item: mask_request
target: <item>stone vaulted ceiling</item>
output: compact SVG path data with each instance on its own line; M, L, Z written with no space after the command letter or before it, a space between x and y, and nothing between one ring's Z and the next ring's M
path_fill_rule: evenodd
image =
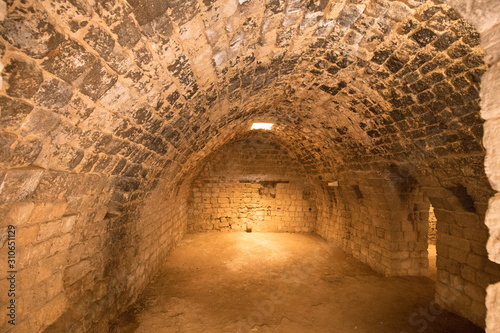
M338 171L366 169L374 165L402 162L413 164L416 169L429 165L440 169L448 156L455 160L453 169L465 168L460 177L481 175L483 184L487 184L483 171L482 122L479 117L479 81L486 68L477 31L454 10L439 1L361 1L163 1L143 0L81 1L8 1L7 16L0 27L3 83L0 99L1 115L1 161L5 176L3 198L7 203L31 196L33 190L43 198L47 195L39 184L51 184L54 179L65 179L61 183L72 184L78 173L81 184L96 183L95 195L107 188L118 207L141 198L157 185L163 174L172 181L179 182L194 169L202 158L228 141L246 135L253 120L276 122L273 133L293 151L310 172L324 179L333 179ZM57 196L80 192L64 187Z
M276 123L274 131L312 171L329 178L339 170L366 169L370 164L400 161L422 161L450 155L464 157L460 163L482 174L482 123L479 117L479 80L485 69L478 33L456 11L439 1L408 0L404 1L303 1L170 1L138 0L76 1L7 1L7 18L0 27L3 83L0 99L3 155L1 162L6 168L32 166L56 171L137 179L131 189L155 187L163 173L178 180L203 157L232 138L245 135L253 121L268 121ZM26 182L40 182L40 170L34 170Z
M12 224L20 228L19 268L25 277L18 289L26 291L24 331L38 331L53 324L52 331L107 331L107 322L126 309L154 276L167 254L186 232L189 218L188 198L192 180L221 147L236 147L254 135L281 145L299 163L314 185L320 234L334 233L336 242L360 247L344 235L363 243L377 237L390 249L399 246L390 235L399 220L414 216L416 207L409 198L410 189L428 197L445 226L456 224L452 210L462 221L474 223L475 251L484 257L487 231L483 222L493 191L486 177L479 88L481 80L482 115L486 120L484 140L490 151L485 164L495 189L499 189L498 160L498 100L498 1L447 1L471 19L469 23L442 0L218 0L0 0L0 229ZM499 282L493 278L483 283L472 312L460 304L450 309L483 325L486 309L481 298L487 284ZM490 209L490 258L499 261L497 208ZM272 132L249 134L252 122L274 122ZM384 239L377 228L382 225L388 228ZM463 245L448 236L450 247ZM498 196L490 204L500 208ZM337 181L338 189L326 186Z

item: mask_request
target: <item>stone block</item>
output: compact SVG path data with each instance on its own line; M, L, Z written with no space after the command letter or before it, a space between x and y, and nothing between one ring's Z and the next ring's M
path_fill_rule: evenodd
M405 232L404 235L404 241L407 242L416 242L417 240L417 233L413 231L411 232Z
M20 58L12 58L6 66L2 74L8 85L6 90L8 95L13 97L26 98L28 99L34 96L43 81L43 76L41 70L32 62L28 62Z
M461 227L455 224L451 224L450 227L450 234L455 237L463 238L468 239L470 235L468 235L464 234L464 228Z
M393 252L392 254L392 258L395 259L406 259L410 257L410 252L406 251L401 251L399 252Z
M39 106L49 108L61 108L65 106L71 99L73 95L73 90L71 86L67 83L63 81L53 78L49 78L44 81L40 86L34 97L35 103Z
M467 257L469 252L458 248L452 247L450 247L449 251L449 255L450 259L454 260L459 263L464 264L467 262Z
M473 298L470 307L471 311L470 315L471 321L475 322L478 326L483 327L485 327L486 309L485 303L484 298L484 296L482 301L477 301Z
M473 253L478 255L481 256L487 257L488 255L485 244L481 242L471 241L470 242L470 246L472 250Z
M45 4L48 12L53 13L57 13L57 19L59 24L74 33L85 27L91 19L93 14L93 4L88 3L79 1L77 2L61 2L56 1Z
M141 33L135 25L133 20L129 17L126 17L117 25L113 28L113 32L118 36L118 41L120 45L124 47L131 48L135 46L139 41L141 37Z
M54 273L51 278L46 280L45 282L46 290L46 299L51 299L55 297L59 294L64 291L63 276L62 270L58 272Z
M28 290L33 287L37 281L36 279L37 277L39 264L35 264L26 267L18 271L18 273L16 276L16 286L18 291Z
M57 296L45 304L40 310L36 311L30 319L30 329L37 331L41 331L49 325L55 321L62 315L68 306L68 301L65 295L62 293Z
M489 261L486 261L485 269L484 272L490 274L490 275L495 277L498 278L500 277L500 265L497 263Z
M61 219L62 223L60 232L61 231L63 233L67 233L72 231L74 226L76 223L77 219L77 215L68 215L61 217Z
M450 280L450 276L448 272L442 270L438 270L437 273L437 280L446 285L449 284Z
M3 21L0 33L4 39L5 39L28 55L36 59L40 59L44 57L52 50L56 48L59 43L63 40L63 36L55 28L53 24L49 23L49 19L46 13L38 8L30 15L28 19L25 16L25 11L20 8L14 8L7 19Z
M64 272L64 279L65 285L69 286L80 280L87 274L92 271L92 264L90 260L83 260L74 265L67 267Z
M46 136L59 124L60 118L56 113L40 108L35 108L26 119L21 128L21 134L24 135L34 134L35 135Z
M109 61L112 53L115 46L115 41L112 36L103 29L95 25L91 25L88 30L84 38L85 42L95 49L101 57L107 61Z
M440 224L442 223L453 224L457 223L458 221L456 222L456 215L452 212L442 209L435 209L434 212L438 222L436 223Z
M463 279L468 281L472 283L476 283L475 273L475 269L470 266L466 265L463 265L460 270L461 272L461 276Z
M398 266L398 268L402 270L406 270L406 271L413 268L411 259L409 259L407 260L401 261Z
M46 241L41 243L35 244L30 244L24 245L19 247L18 253L18 257L17 261L20 269L36 264L41 259L50 256L51 241Z
M484 229L472 228L465 228L464 231L464 237L481 243L486 243L488 239L488 231Z
M391 232L391 241L396 242L403 242L404 240L404 233L402 232Z
M442 258L438 257L437 260L437 266L438 270L444 270L451 274L460 274L460 264L457 262L448 258Z
M481 224L479 217L477 214L464 212L457 212L456 215L456 222L458 226L466 228L479 228Z
M11 203L29 199L38 184L43 173L43 170L36 168L30 168L26 169L15 169L7 171L3 179L0 184L0 202Z
M10 209L7 213L6 217L2 221L0 225L2 227L12 224L16 226L20 226L28 222L34 208L35 204L32 202L23 202L17 203L11 205Z
M471 253L469 253L467 259L467 265L468 265L480 271L482 271L483 270L485 266L485 261L486 263L487 259L488 258Z
M73 82L84 73L87 69L93 65L96 60L94 56L88 52L78 43L70 39L68 39L59 45L56 49L52 51L50 56L44 60L41 66L49 72L59 77L69 83ZM78 62L73 60L78 59Z
M1 123L0 128L7 129L18 129L26 117L33 109L33 105L27 103L21 100L10 98L6 96L0 96L0 106L2 110L0 117Z
M31 225L26 227L18 228L17 231L17 237L16 237L19 243L19 245L28 245L34 243L37 239L39 232L39 226L37 225Z
M61 220L57 220L53 222L44 223L39 225L39 230L36 241L43 241L54 236L54 235L59 234L63 224Z
M23 139L13 134L3 133L0 132L0 151L6 152L4 154L0 154L0 164L9 165L14 168L27 167L35 162L42 151L43 148L40 140L35 138Z
M337 19L337 22L341 25L345 27L349 27L350 26L355 22L365 9L365 5L358 5L352 4L345 7L344 8L340 13L340 14Z
M42 282L47 279L52 279L57 272L62 272L62 270L67 264L68 252L60 252L52 256L41 260L37 266L36 283Z
M50 221L58 219L62 217L66 211L67 203L63 202L47 202L43 203L35 203L29 222L30 224L34 223L38 223Z
M495 331L500 329L500 313L497 311L490 311L493 309L497 309L500 305L500 283L489 285L487 289L486 306L488 309L486 316L486 325L488 330Z
M484 305L486 294L486 290L483 288L479 287L473 283L466 283L464 290L466 295L470 297L473 301L475 301Z
M460 249L464 251L469 251L471 248L471 241L469 241L465 239L453 236L452 235L439 233L438 236L438 243L441 242L444 244L456 249Z
M79 90L84 94L91 98L94 101L98 100L106 91L114 85L117 80L117 76L108 72L104 66L100 62L96 62L91 69L86 75L83 79L79 86Z
M64 235L57 237L53 238L51 241L50 255L56 254L56 253L65 251L69 248L72 238L73 237L69 234L64 234Z
M130 4L135 15L135 17L140 26L145 25L151 22L156 18L164 14L168 7L168 3L164 3L161 1L136 0L131 0Z

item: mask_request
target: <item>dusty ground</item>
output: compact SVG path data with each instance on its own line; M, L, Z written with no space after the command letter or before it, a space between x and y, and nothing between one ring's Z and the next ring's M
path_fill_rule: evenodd
M466 320L433 306L434 283L430 278L410 277L383 277L355 259L313 235L266 233L206 233L187 235L182 242L170 255L164 269L132 308L122 316L114 329L115 332L161 333L166 332L206 333L235 332L368 332L372 333L431 332L484 332Z

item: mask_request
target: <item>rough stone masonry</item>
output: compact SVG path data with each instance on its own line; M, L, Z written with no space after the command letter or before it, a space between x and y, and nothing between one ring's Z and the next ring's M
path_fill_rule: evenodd
M317 212L314 186L308 178L307 173L286 148L264 133L257 133L223 147L210 157L193 183L191 196L188 200L189 205L188 231L218 230L225 231L236 230L250 232L256 231L277 232L314 232Z
M213 156L236 149L239 141L253 140L249 130L252 121L274 122L273 131L261 138L297 165L291 179L272 179L290 183L253 183L257 195L278 200L279 186L291 187L284 192L302 210L313 197L315 202L307 224L299 217L287 231L313 231L337 244L378 271L388 275L425 275L429 201L437 217L437 272L436 300L444 307L495 333L500 328L500 199L495 193L500 187L499 121L500 55L500 5L497 1L433 0L186 0L1 0L0 5L0 55L1 59L0 120L0 248L4 256L8 224L18 229L18 307L16 329L22 332L55 331L106 332L110 321L129 306L148 283L169 251L197 221L191 206L209 190L198 181L212 177L203 167L214 163ZM211 217L212 229L224 227L236 209ZM238 150L234 154L254 154L259 161L271 160L268 155ZM0 271L0 290L5 290L6 272ZM11 329L2 321L0 331ZM292 185L298 174L302 183Z

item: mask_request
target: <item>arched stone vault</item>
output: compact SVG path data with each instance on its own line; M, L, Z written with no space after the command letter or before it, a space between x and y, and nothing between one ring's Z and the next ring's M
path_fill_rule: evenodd
M381 0L195 1L116 0L110 1L14 1L5 1L6 11L0 29L0 55L3 66L0 99L0 214L3 228L15 223L20 233L20 290L43 290L39 301L28 304L19 324L34 331L49 326L97 330L134 300L186 229L187 212L184 203L193 176L210 153L247 133L253 121L275 122L274 134L298 159L321 189L322 213L317 217L318 234L343 244L345 249L385 274L422 274L418 269L402 267L397 256L404 256L397 240L412 204L430 199L444 230L457 221L467 221L475 239L448 238L450 244L464 240L474 255L484 256L488 231L484 224L488 201L498 186L496 147L498 99L498 4L486 1L385 1ZM465 279L453 259L442 260L443 276L436 294L440 303L480 325L485 325L484 288L499 281L498 265L482 258L472 271L473 281ZM489 258L499 263L497 197L492 198L487 223L490 228ZM488 290L488 328L493 332L498 324L498 284ZM380 241L369 241L359 214L376 216L367 224L379 234ZM483 124L480 115L485 119L486 168L493 190L484 172ZM451 290L460 290L460 297L446 304L446 294ZM339 180L338 190L327 188L326 182ZM442 249L443 258L454 245L448 244ZM357 201L355 187L365 195ZM20 299L31 298L28 291Z

